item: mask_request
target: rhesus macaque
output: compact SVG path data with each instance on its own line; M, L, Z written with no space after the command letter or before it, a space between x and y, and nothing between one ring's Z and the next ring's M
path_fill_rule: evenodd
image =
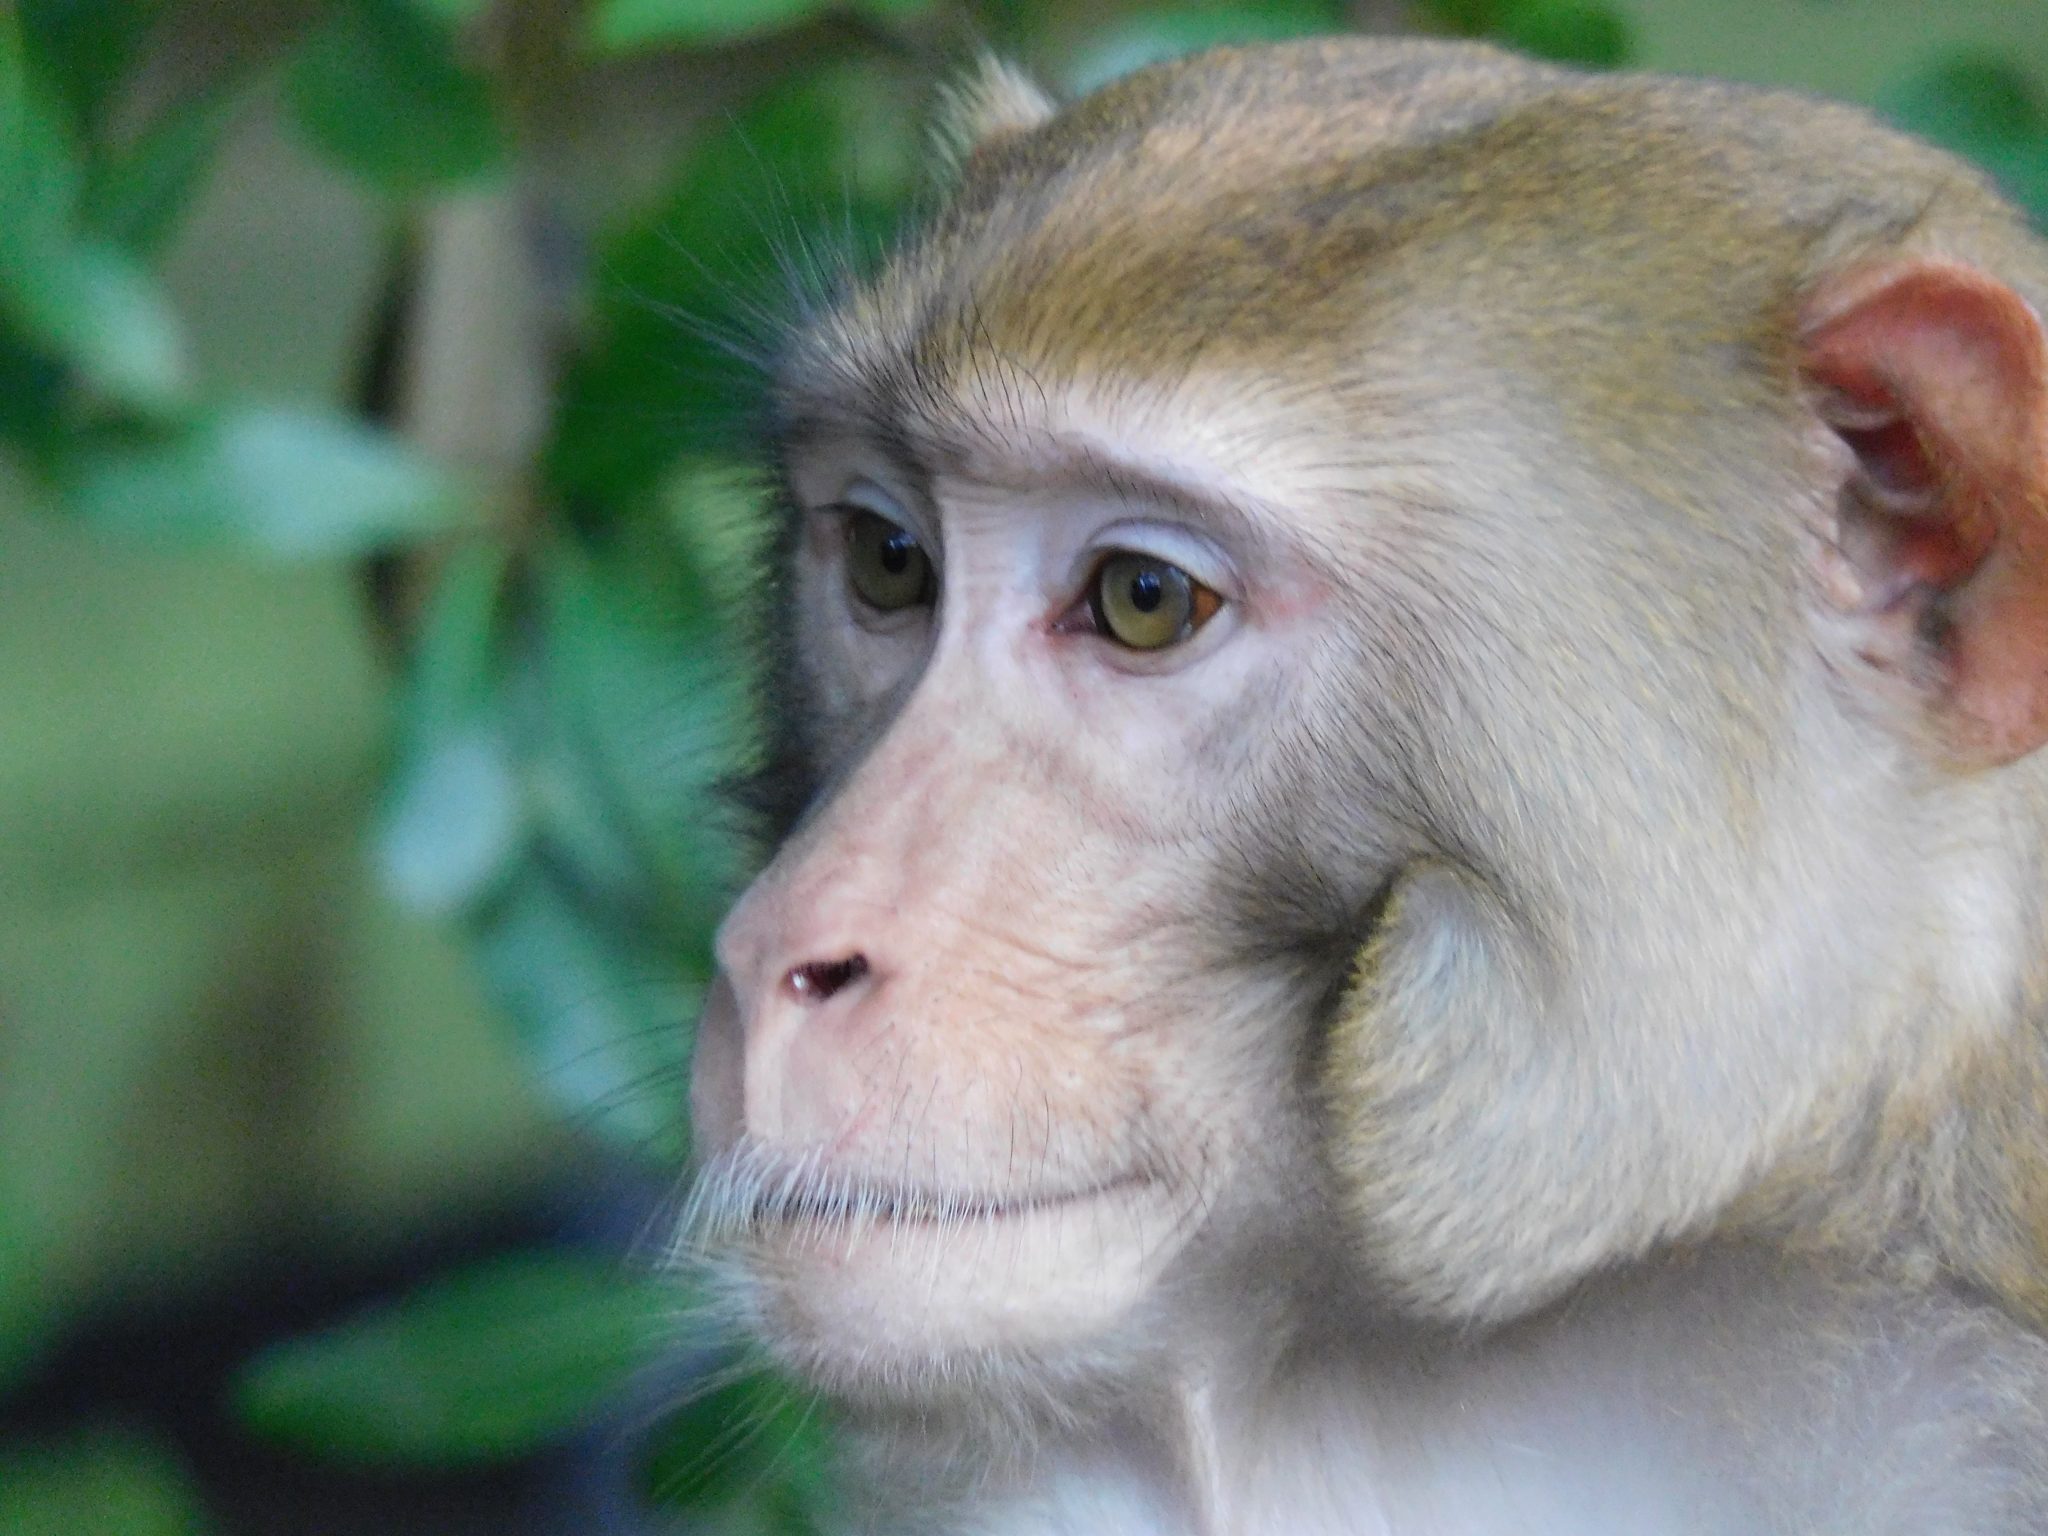
M950 201L878 274L802 317L774 387L775 462L788 522L775 592L778 851L726 923L695 1065L700 1244L722 1257L744 1323L855 1426L853 1530L881 1536L1860 1536L2048 1533L2048 752L2048 251L1975 172L1844 107L1725 85L1566 73L1474 46L1349 40L1217 53L1145 70L1064 108L998 67L959 94Z

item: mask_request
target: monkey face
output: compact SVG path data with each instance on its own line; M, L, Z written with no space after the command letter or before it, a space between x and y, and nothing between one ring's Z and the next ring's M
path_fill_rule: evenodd
M1010 370L1000 349L961 351L939 409L874 421L846 404L791 402L783 469L792 522L779 604L786 771L801 793L785 843L727 921L695 1071L703 1221L740 1265L751 1329L815 1379L845 1391L933 1392L1019 1362L1021 1379L1120 1369L1203 1311L1214 1275L1298 1285L1363 1277L1372 1298L1440 1317L1506 1316L1553 1295L1599 1257L1679 1233L1737 1193L1765 1136L1788 1135L1848 1052L1882 1059L1835 1019L1836 971L1869 957L1801 948L1805 915L1860 902L1876 882L1816 888L1793 840L1825 796L1844 844L1857 835L1846 806L1879 778L1747 754L1749 701L1820 687L1821 663L1786 661L1794 585L1765 539L1738 525L1714 537L1712 584L1679 591L1639 580L1681 538L1647 494L1600 489L1560 433L1497 437L1520 405L1475 367L1469 390L1410 389L1421 347L1398 319L1347 393L1291 399L1248 364L1196 371L1145 396L1103 373ZM1365 412L1402 452L1329 453ZM1690 1043L1748 1032L1757 1048L1727 1057ZM1798 445L1783 431L1757 440L1790 465Z
M1286 1026L1310 981L1293 956L1247 955L1218 987L1219 915L1246 880L1239 847L1294 687L1284 658L1311 648L1326 589L1305 560L1249 536L1245 518L1168 487L1109 489L1098 465L1074 459L1021 483L947 474L919 483L855 444L820 442L792 456L797 523L790 593L819 790L810 810L720 932L721 979L701 1025L693 1094L707 1211L749 1269L757 1320L768 1339L823 1378L857 1386L957 1370L962 1359L1081 1357L1136 1310L1230 1215L1239 1168L1304 1138Z
M1795 219L1727 189L1731 154L1797 203L1811 178L1804 128L1758 143L1706 136L1650 87L1658 133L1627 155L1545 100L1560 76L1360 75L1334 99L1330 74L1278 49L1159 68L970 155L954 201L915 244L792 337L775 399L790 557L775 599L788 838L727 922L695 1076L703 1222L740 1262L755 1331L828 1385L933 1389L1009 1359L1081 1369L1186 1325L1215 1275L1358 1280L1376 1301L1466 1324L1525 1313L1599 1268L1744 1221L1784 1221L1791 1196L1856 1174L1900 1200L1911 1181L1853 1166L1903 1125L2023 990L2036 915L2000 858L2002 802L1949 782L1957 762L2002 766L2048 731L2048 636L2037 591L1984 552L1989 506L2037 540L2041 446L1994 452L1974 425L2044 397L2033 311L2006 290L1934 269L1824 297L1841 198ZM1917 207L1887 191L1905 148L1890 142L1857 173L1874 206ZM1917 395L1884 371L1929 336Z

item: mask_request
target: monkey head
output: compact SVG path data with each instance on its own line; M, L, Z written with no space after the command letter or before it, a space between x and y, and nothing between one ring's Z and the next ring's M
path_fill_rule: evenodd
M1345 40L1212 55L1142 71L1060 111L999 70L965 92L951 199L884 267L794 327L776 379L774 458L787 525L769 609L785 837L723 927L692 1088L705 1228L736 1264L750 1324L800 1369L844 1392L921 1395L996 1377L1088 1381L1282 1291L1470 1324L1525 1312L1595 1269L1732 1225L1834 1235L1913 1228L1944 1261L2016 1294L2048 1199L1993 1131L2031 1118L2048 1075L1996 1052L2039 989L2040 770L2030 753L2048 729L2048 415L2038 304L2048 266L2020 223L1971 172L1845 108L1730 87L1568 74L1473 46ZM1941 1109L1994 1055L2004 1063L1974 1120Z

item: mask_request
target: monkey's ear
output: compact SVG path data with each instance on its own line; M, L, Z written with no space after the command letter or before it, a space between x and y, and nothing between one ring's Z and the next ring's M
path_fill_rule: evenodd
M977 151L993 143L1035 129L1056 114L1058 104L1031 79L1014 66L991 55L984 55L971 72L942 89L935 126L935 140L947 167L957 169Z
M1856 468L1842 495L1840 540L1864 614L1912 652L1901 664L1931 691L1941 749L1963 766L1991 766L2015 760L2048 741L2048 353L2039 319L2018 293L1975 268L1944 260L1916 259L1846 277L1817 293L1800 333L1801 362L1818 395L1823 418L1855 455Z

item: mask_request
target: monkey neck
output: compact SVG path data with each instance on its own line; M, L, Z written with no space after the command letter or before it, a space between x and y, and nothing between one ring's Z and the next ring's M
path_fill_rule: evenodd
M1990 997L1960 998L1955 987L1930 981L1902 992L1895 1036L1907 1042L1907 1053L1878 1064L1870 1081L1825 1108L1781 1163L1755 1183L1716 1226L1725 1235L1763 1239L1783 1250L1844 1256L1854 1265L1915 1283L1952 1279L1993 1298L2020 1322L2048 1330L2048 932L2042 933Z
M1177 1311L1172 1336L1139 1381L1125 1381L1115 1397L1068 1403L1072 1416L1043 1415L1027 1436L1013 1423L922 1413L896 1422L864 1536L1067 1536L1379 1536L1411 1530L1458 1536L1527 1528L1531 1510L1595 1516L1556 1529L1630 1530L1632 1536L1745 1536L1762 1525L1757 1505L1722 1474L1742 1422L1716 1394L1749 1391L1777 1345L1741 1367L1708 1369L1676 1339L1703 1310L1778 1305L1782 1281L1754 1252L1737 1250L1594 1285L1569 1305L1494 1333L1470 1336L1404 1323L1338 1291L1295 1297L1289 1313L1279 1311L1280 1293L1242 1296L1239 1307ZM1601 1353L1585 1349L1586 1337L1606 1337Z
M1945 1094L1921 1094L1912 1106L1919 1163L1924 1170L1918 1225L1927 1232L1946 1269L1994 1296L2024 1324L2048 1332L2048 914L2048 891L2041 890L2042 871L2048 868L2048 792L2035 792L2026 888L2033 897L2022 923L2031 945L1991 1029L1970 1033Z
M1891 1099L1880 1114L1885 1124L1854 1178L1838 1182L1837 1210L1867 1213L1861 1227L1845 1218L1812 1227L1824 1244L1836 1238L1916 1280L1946 1274L1994 1297L2012 1316L2036 1329L2048 1329L2048 1010L2038 989L2029 987L2009 1030L1984 1041L1957 1063L1942 1093L1905 1092ZM1872 1218L1887 1215L1892 1224L1880 1230ZM1852 1191L1864 1193L1860 1208Z

